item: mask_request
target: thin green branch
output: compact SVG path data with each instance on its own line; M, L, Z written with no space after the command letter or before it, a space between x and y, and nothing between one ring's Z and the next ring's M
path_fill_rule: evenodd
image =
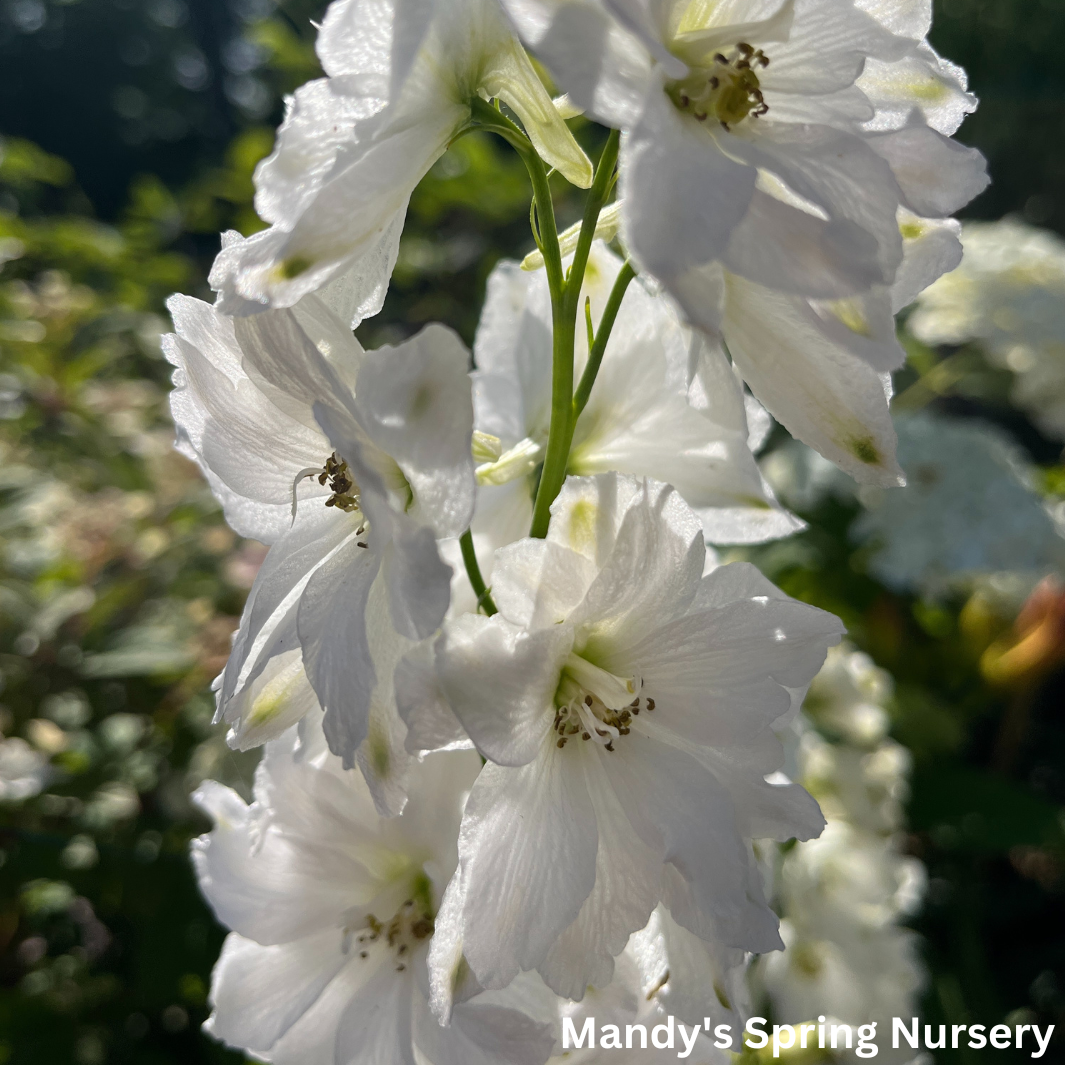
M477 599L478 609L483 610L486 615L491 616L498 612L489 590L483 578L476 555L471 530L467 529L460 538L461 552L468 577Z
M561 257L553 203L546 167L528 137L520 128L497 108L476 96L471 103L471 115L476 126L497 134L507 141L517 152L525 164L532 186L536 219L534 238L543 255L551 289L561 291L564 286Z
M615 322L628 287L637 274L630 262L626 260L616 279L593 341L590 345L588 360L573 399L574 422L580 416L588 402L595 381Z
M574 353L576 321L587 263L599 216L612 189L618 154L619 133L611 131L601 157L585 207L581 230L568 275L562 279L560 260L559 281L556 285L547 255L548 277L552 298L553 335L552 412L544 463L534 505L530 536L537 538L546 537L550 519L550 508L564 483L576 419L573 404Z

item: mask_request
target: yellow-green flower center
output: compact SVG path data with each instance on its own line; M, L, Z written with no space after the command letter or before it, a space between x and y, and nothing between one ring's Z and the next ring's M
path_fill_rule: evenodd
M614 740L630 733L633 715L639 715L642 705L653 711L655 701L636 694L640 686L635 677L617 677L571 652L564 665L555 698L556 710L553 728L558 735L556 746L563 749L570 739L593 740L612 753Z
M687 77L671 83L666 87L669 96L680 111L690 114L699 121L716 120L727 130L749 117L760 117L770 110L764 99L757 71L768 67L770 61L761 49L757 49L745 42L741 42L728 54L719 52L712 55L710 66L695 66Z

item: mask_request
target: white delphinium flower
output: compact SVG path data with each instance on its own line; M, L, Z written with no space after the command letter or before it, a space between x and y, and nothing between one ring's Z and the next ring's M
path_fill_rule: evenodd
M734 1035L742 1029L750 1012L745 980L746 960L743 952L715 949L682 928L661 907L654 912L647 927L632 936L624 951L615 959L614 978L604 989L589 988L581 1002L559 1000L559 1028L568 1020L580 1037L589 1019L596 1034L596 1047L566 1048L560 1039L553 1062L577 1065L605 1065L608 1061L626 1065L672 1065L682 1049L693 1065L727 1065L731 1055L713 1046L713 1029L720 1024L730 1025ZM674 1019L674 1048L655 1047L652 1036L656 1025L666 1025L670 1014ZM629 1026L642 1026L643 1032L629 1030ZM683 1035L677 1025L687 1026Z
M946 137L972 106L960 76L920 41L927 27L920 17L903 18L895 5L834 0L760 0L709 4L699 0L503 0L527 42L543 57L576 104L625 133L621 149L622 235L641 267L665 283L693 322L725 338L737 366L754 393L790 431L862 481L887 485L899 481L882 375L902 365L905 356L895 340L892 311L957 262L957 241L947 217L986 187L984 160ZM862 79L869 59L880 64Z
M667 296L650 294L637 280L627 290L589 399L575 430L567 472L579 476L615 471L654 478L672 484L699 515L709 541L719 543L754 542L786 535L802 525L775 506L750 451L742 391L723 353L684 325ZM551 411L552 307L545 270L527 272L505 261L492 274L474 350L478 370L474 375L475 428L499 440L500 458L477 469L481 488L473 531L484 534L489 549L517 540L529 530L535 472L546 448ZM602 243L596 242L589 259L581 302L589 298L592 324L596 330L623 262ZM577 330L574 378L579 379L589 357L586 330Z
M843 822L830 822L820 839L802 845L802 853L784 860L778 904L782 912L781 932L786 950L763 958L760 977L771 1000L775 1019L788 1023L811 1021L824 1012L854 1026L876 1021L879 1030L890 1029L891 1018L914 1016L925 977L915 933L897 924L901 915L914 910L910 903L921 896L924 868L913 859L901 856L887 842L869 836Z
M897 418L899 458L909 478L905 489L881 492L862 491L862 499L868 509L852 526L852 536L873 546L867 565L872 575L890 587L936 595L954 583L997 572L1027 573L1036 576L1065 566L1065 540L1031 485L1028 462L1007 435L994 426L924 412Z
M846 742L830 743L815 731L807 729L802 735L798 749L799 775L804 785L817 799L829 821L845 821L869 833L882 834L897 831L904 823L904 803L909 794L907 782L912 758L907 749L889 738L869 747Z
M0 803L18 803L37 795L48 785L54 775L48 756L35 749L24 739L17 737L5 738L0 735Z
M233 320L194 298L176 297L169 303L178 333L163 340L167 357L178 367L171 402L180 450L200 464L235 530L272 546L248 598L229 662L217 683L219 717L232 725L231 745L244 749L277 735L320 703L330 746L350 764L355 753L384 810L401 802L402 724L395 715L390 692L394 661L406 647L436 630L449 604L450 569L439 558L435 539L460 534L472 515L475 487L471 454L472 412L467 350L452 331L433 325L399 347L363 352L349 330L317 297L308 297L295 309Z
M1055 234L1010 218L994 223L970 223L963 228L964 257L960 266L925 291L905 326L912 334L928 344L961 344L973 341L983 348L994 363L1015 373L1012 398L1019 407L1031 413L1038 427L1053 438L1065 438L1065 242Z
M814 837L824 824L815 803L796 785L766 783L782 762L782 748L771 726L792 709L790 689L804 689L841 633L839 619L786 597L747 564L728 565L703 576L706 553L701 522L674 489L660 483L614 474L568 480L554 505L547 539L524 539L497 552L492 592L500 612L492 617L465 615L447 623L434 645L436 686L488 762L467 804L460 841L460 868L447 893L432 956L442 1011L463 955L483 987L505 986L519 971L537 969L551 988L572 1000L609 981L613 960L661 900L677 922L711 942L758 951L779 947L775 917L765 904L746 840ZM400 698L400 708L414 728L427 711ZM396 683L403 692L405 663L400 663Z
M552 1049L554 1030L521 1013L521 989L479 996L456 1007L449 1029L440 1027L428 1009L426 958L440 896L456 863L455 843L464 799L480 768L480 760L472 751L431 755L420 767L403 814L395 818L379 818L364 782L328 751L320 726L311 717L267 745L256 779L254 803L249 807L236 793L212 781L201 786L194 798L215 823L213 831L193 843L193 859L202 889L220 922L231 929L213 974L207 1031L224 1042L276 1065L504 1065L541 1065Z
M275 150L256 170L256 210L271 228L223 248L209 277L227 313L244 314L270 307L287 307L332 281L345 290L352 325L380 308L395 261L408 200L417 183L470 121L473 99L500 99L518 115L539 155L577 185L590 186L592 167L564 123L495 0L336 0L328 8L318 36L317 52L328 77L303 85L290 100Z
M837 734L850 743L862 747L872 746L884 739L889 732L889 718L883 704L893 695L892 676L876 666L868 655L845 646L840 646L830 650L825 663L815 679L803 704L803 712L820 728Z
M755 973L778 1019L790 1023L806 1022L825 1012L852 1026L875 1020L883 1029L894 1016L912 1017L924 978L915 935L900 925L901 918L918 910L924 892L925 872L920 860L901 854L897 832L902 826L910 763L909 752L887 737L888 719L884 704L892 694L892 679L863 654L845 645L831 650L804 703L804 714L837 740L830 743L801 720L797 776L820 802L829 824L817 840L799 844L784 855L777 874L776 904L782 916L781 931L787 950L760 960Z

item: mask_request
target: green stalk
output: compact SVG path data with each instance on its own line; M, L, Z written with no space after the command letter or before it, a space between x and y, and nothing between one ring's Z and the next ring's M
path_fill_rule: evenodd
M530 536L537 538L546 537L550 519L550 509L564 482L576 420L573 398L574 353L576 323L583 280L598 218L612 189L620 134L615 130L610 133L600 160L586 204L577 248L567 277L556 287L549 269L548 278L552 296L553 322L552 411L545 459L534 507Z
M471 530L467 529L460 539L461 551L467 574L476 596L478 608L483 610L487 616L492 616L498 612L488 588L483 578L476 555Z
M599 328L589 348L589 357L573 399L574 421L578 418L586 406L603 358L610 335L628 287L637 274L630 262L626 261L619 273L613 286L601 319Z

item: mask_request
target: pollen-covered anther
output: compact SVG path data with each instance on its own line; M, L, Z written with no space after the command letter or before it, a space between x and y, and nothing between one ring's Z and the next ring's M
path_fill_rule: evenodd
M757 70L768 67L770 60L761 49L757 49L745 42L739 42L730 54L715 53L711 58L709 67L694 67L691 75L669 87L670 95L677 107L700 121L713 117L727 130L748 117L760 117L768 113L769 108L764 98Z
M634 714L638 714L641 701L640 696L628 703L623 702L639 687L634 679L619 678L596 667L575 655L571 655L556 694L556 712L553 723L553 729L559 737L555 745L562 749L570 739L579 735L582 741L593 740L609 752L613 752L615 739L630 734Z
M334 452L326 461L322 469L316 476L319 484L323 486L327 484L333 494L325 502L326 507L336 507L348 513L358 510L360 506L360 494L358 486L352 477L347 463Z
M413 900L407 900L393 918L386 925L370 913L355 938L361 960L369 956L369 946L383 939L395 955L397 971L406 971L406 957L416 944L430 937L436 929L431 915L421 911Z

